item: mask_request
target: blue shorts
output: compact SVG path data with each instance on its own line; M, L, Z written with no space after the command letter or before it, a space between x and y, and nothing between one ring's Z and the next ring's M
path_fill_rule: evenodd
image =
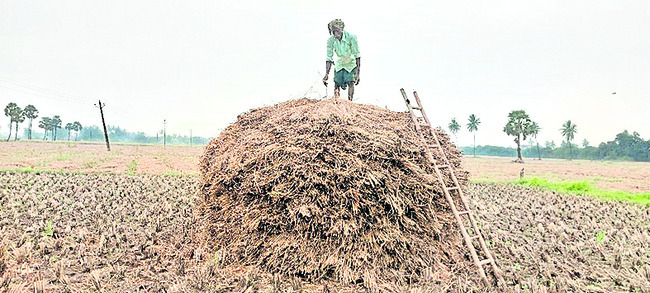
M356 67L351 71L353 72L349 72L345 69L342 69L338 71L335 72L334 80L336 88L340 87L345 90L349 82L354 82L356 74L357 69Z

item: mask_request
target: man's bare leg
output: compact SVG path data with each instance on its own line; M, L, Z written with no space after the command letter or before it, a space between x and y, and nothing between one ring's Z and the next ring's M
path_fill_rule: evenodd
M336 87L334 91L334 98L338 98L336 99L340 98L340 88L338 87Z
M354 84L353 82L349 82L348 85L349 89L348 87L348 98L351 102L353 100L354 90Z

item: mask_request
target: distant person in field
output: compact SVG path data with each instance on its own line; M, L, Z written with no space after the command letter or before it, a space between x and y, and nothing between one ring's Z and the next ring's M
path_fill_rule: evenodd
M348 99L352 101L354 93L354 86L359 84L360 62L360 54L356 36L344 30L344 22L340 19L335 19L328 24L328 28L330 36L327 43L326 73L323 79L324 84L327 85L330 70L333 63L335 72L334 79L335 88L334 91L334 97L339 99L341 87L344 91L348 87ZM332 53L336 53L338 58L335 64Z

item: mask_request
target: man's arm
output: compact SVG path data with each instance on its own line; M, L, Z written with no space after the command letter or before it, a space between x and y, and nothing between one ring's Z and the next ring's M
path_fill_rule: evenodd
M327 86L327 82L329 73L332 65L334 63L331 61L326 61L326 73L323 79L323 83Z
M356 66L355 85L358 85L360 80L360 53L357 38L355 35L351 35L350 42L351 40L351 52L355 58L356 64Z
M357 57L356 60L356 72L355 81L355 85L358 85L360 81L360 57Z
M326 67L326 71L325 75L323 79L323 83L327 86L327 83L329 72L333 63L333 56L334 50L332 42L332 37L330 37L327 42L327 46Z

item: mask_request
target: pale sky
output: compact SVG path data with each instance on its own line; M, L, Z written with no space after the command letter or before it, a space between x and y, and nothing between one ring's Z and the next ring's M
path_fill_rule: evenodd
M213 137L245 111L307 95L315 99L326 94L321 80L324 73L328 21L337 18L345 20L345 29L358 37L361 54L361 82L356 90L356 102L376 105L398 111L406 110L398 89L417 90L433 124L445 127L455 116L464 127L457 137L461 146L472 145L472 136L466 129L468 116L475 113L482 121L476 136L477 144L514 146L513 140L502 131L510 111L524 109L541 127L539 142L554 140L558 146L562 139L559 130L563 122L569 119L577 125L576 144L586 138L592 145L611 140L622 130L637 131L647 140L650 136L650 0L524 1L300 1L18 1L0 0L0 107L14 101L21 107L33 103L40 111L40 116L60 115L64 124L78 120L84 125L101 125L99 110L92 105L100 98L106 105L106 122L133 131L143 131L152 135L163 127L163 120L167 119L167 133L190 134ZM8 133L8 117L0 116L0 133Z

